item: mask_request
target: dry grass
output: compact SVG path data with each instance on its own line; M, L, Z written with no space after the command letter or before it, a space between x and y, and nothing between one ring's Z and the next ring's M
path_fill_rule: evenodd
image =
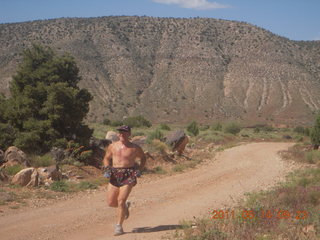
M317 164L319 167L320 165L320 151L316 150L312 150L311 145L307 146L306 146L302 144L296 144L288 149L287 151L282 151L280 152L281 156L285 159L290 159L300 163Z
M179 230L175 237L176 239L191 240L224 239L226 240L233 239L245 240L250 239L254 240L259 239L284 239L303 239L307 240L319 239L320 235L320 168L317 168L296 172L290 175L287 182L277 187L273 190L249 194L247 199L236 208L228 211L234 211L235 215L220 215L220 219L198 219L192 223L184 224L183 230ZM243 214L249 212L250 214Z

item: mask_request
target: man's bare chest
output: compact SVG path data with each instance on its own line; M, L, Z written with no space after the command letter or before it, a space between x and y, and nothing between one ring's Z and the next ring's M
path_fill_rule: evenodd
M117 158L118 158L135 159L136 157L136 149L134 148L129 148L123 147L125 148L118 147L118 149L117 147L113 153L113 156Z

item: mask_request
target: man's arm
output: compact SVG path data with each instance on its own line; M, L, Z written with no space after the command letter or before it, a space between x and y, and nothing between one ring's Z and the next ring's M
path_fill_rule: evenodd
M107 166L111 167L112 165L112 147L113 147L111 143L107 148L106 151L103 161L103 167L109 167Z

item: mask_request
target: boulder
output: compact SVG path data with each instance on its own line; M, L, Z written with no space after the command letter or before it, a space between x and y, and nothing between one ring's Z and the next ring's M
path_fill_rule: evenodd
M93 150L97 148L99 148L103 150L105 150L105 149L108 145L112 143L112 141L108 139L99 139L92 137L90 138L89 147L92 151Z
M4 162L4 153L0 148L0 164L1 166Z
M40 182L42 183L47 182L45 181L49 179L53 181L58 181L62 179L63 177L61 172L60 171L58 166L56 165L51 165L53 166L46 167L42 167L37 169L38 175L39 173Z
M9 177L8 176L3 170L3 168L0 168L0 181L8 181Z
M166 139L166 143L171 146L173 147L180 142L182 142L184 138L186 135L183 130L176 130L171 132L164 138Z
M26 186L29 187L36 187L40 185L39 174L37 170L36 170L32 172L31 178L29 182Z
M184 151L187 144L188 144L189 140L188 136L186 136L181 140L183 141L180 141L176 144L175 145L172 150L175 151L177 151L179 155L182 155Z
M26 168L17 173L13 178L11 182L12 182L12 184L23 186L27 186L31 180L31 177L36 169L34 168Z
M14 146L10 146L5 152L4 157L4 162L6 162L10 164L8 165L13 165L20 164L26 167L29 167L30 165L29 161L27 158L26 154L21 150Z
M131 142L140 146L144 145L146 141L146 137L144 136L136 136L132 138Z
M112 142L120 141L119 140L118 133L117 133L113 131L108 131L106 135L105 139L110 140Z
M181 155L185 149L186 146L189 141L189 139L186 135L183 130L176 130L172 132L171 131L167 137L166 135L166 143L172 147L172 151L177 151L179 155Z

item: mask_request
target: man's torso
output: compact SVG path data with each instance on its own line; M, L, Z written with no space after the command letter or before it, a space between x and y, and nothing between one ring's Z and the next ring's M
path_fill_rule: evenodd
M113 143L112 151L112 155L113 167L118 168L116 167L127 168L134 167L136 158L137 158L138 152L138 148L135 144L131 143L125 145L118 141L118 142Z

